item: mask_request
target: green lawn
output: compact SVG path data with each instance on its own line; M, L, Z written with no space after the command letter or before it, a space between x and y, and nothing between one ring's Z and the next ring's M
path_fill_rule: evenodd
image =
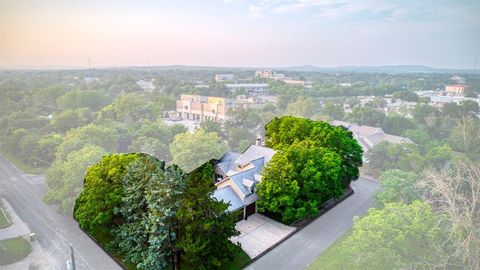
M235 253L236 255L233 261L223 267L223 269L228 270L236 270L243 269L250 261L251 260L249 256L239 247L235 245L235 249L236 249Z
M343 258L340 254L340 245L343 240L351 234L351 229L338 239L326 250L309 265L306 269L309 270L339 270L354 269L347 259Z
M8 239L0 241L0 266L5 265L11 264L17 262L21 260L29 255L31 251L31 247L28 241L21 237L15 237L17 238Z
M2 229L10 226L11 224L11 222L8 217L7 214L6 210L2 208L2 206L0 202L0 229Z

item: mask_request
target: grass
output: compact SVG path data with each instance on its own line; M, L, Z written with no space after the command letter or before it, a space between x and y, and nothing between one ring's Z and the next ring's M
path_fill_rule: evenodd
M15 237L17 238L8 239L0 241L0 266L5 265L11 264L19 261L23 259L29 255L31 251L31 246L29 242L22 237Z
M346 238L351 235L352 231L350 230L343 235L339 238L326 250L309 265L306 269L309 270L335 270L350 269L354 269L354 268L347 258L345 258L341 255L340 248L342 241Z
M235 253L235 257L232 261L225 265L224 265L222 269L228 270L232 270L243 269L251 260L249 256L239 247L233 244L232 245L236 246L234 247Z
M0 204L0 229L6 228L10 226L11 225L11 221L10 221L7 213L5 209L2 208L1 201Z

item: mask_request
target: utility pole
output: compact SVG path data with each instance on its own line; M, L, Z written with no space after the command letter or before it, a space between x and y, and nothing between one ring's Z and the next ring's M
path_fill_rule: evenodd
M92 59L88 58L88 62L89 70L91 69L91 60Z
M70 245L70 250L69 259L67 261L67 270L76 270L76 266L75 262L74 253L73 245Z

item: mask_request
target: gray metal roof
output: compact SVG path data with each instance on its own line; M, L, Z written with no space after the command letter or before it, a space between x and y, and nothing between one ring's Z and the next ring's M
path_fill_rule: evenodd
M244 207L244 203L242 201L235 192L231 186L228 186L223 188L215 190L213 196L213 197L219 201L222 201L230 204L227 211L232 212Z
M238 165L243 166L249 163L254 160L256 160L263 157L264 159L264 164L268 163L271 159L275 153L275 150L271 149L271 148L255 145L251 145L235 160L235 164Z
M240 153L232 152L227 152L222 157L217 165L224 173L226 173L231 170L235 170L236 166L234 163L235 160L241 155Z

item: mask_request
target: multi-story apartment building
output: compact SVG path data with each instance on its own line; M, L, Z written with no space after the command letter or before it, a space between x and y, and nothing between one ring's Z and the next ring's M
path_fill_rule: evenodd
M232 103L231 101L225 98L221 97L209 97L197 95L190 95L184 94L179 98L181 99L176 101L176 110L180 118L187 120L201 121L210 120L218 122L223 122L226 120L227 110L231 107Z
M459 95L464 95L465 85L446 85L445 87L445 91L450 94Z

